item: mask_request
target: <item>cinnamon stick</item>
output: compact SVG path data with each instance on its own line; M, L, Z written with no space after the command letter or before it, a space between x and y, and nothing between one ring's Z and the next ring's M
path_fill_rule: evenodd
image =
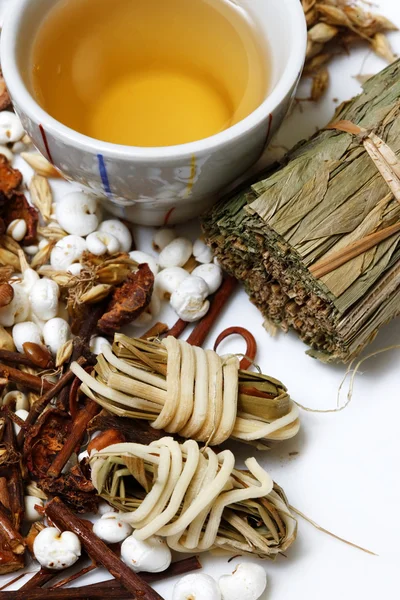
M179 338L188 326L190 322L183 321L182 319L178 319L176 323L174 325L167 333L168 336L173 336L171 337Z
M40 392L45 391L51 390L53 388L53 384L47 381L45 378L23 372L8 365L0 364L0 377L4 377L10 381L24 386L32 390Z
M71 371L67 371L59 380L56 384L51 386L42 397L38 399L32 406L25 422L26 427L33 425L44 409L57 394L67 385L73 380L75 376ZM18 447L21 447L24 437L24 432L22 429L17 436L17 443ZM78 364L82 366L86 363L86 359L82 356L77 360Z
M169 328L166 324L161 322L157 322L146 332L141 336L141 339L148 339L156 337L158 337L168 332Z
M89 423L102 408L93 400L89 400L85 405L78 413L72 424L71 432L65 442L64 445L54 459L47 473L48 477L58 477L72 454L80 444L86 432Z
M162 600L161 596L149 587L144 581L119 559L105 543L94 535L92 531L56 496L46 507L46 514L57 527L61 530L73 531L80 539L87 552L93 561L104 566L124 587L131 595L133 600ZM88 596L80 596L76 595L69 598L88 598ZM68 590L54 590L57 592L68 592ZM30 600L35 600L35 596L29 596ZM50 600L52 596L46 596L46 600ZM106 596L111 596L108 592ZM72 591L76 593L76 589Z
M231 276L227 276L224 280L221 286L212 299L209 311L204 318L199 321L186 341L193 346L202 346L204 343L212 327L216 321L237 285L237 280Z

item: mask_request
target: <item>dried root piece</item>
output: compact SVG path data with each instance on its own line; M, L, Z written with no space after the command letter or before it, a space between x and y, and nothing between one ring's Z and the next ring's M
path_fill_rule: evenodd
M252 457L245 462L248 471L235 470L235 457L231 451L226 450L217 454L208 447L202 452L195 441L189 440L182 445L170 438L166 437L147 445L124 443L113 445L91 455L92 481L99 494L115 507L125 512L121 519L133 525L136 539L145 540L154 534L166 537L169 546L178 552L195 553L219 548L232 553L241 553L271 559L286 551L296 538L297 525L283 492Z
M112 413L121 416L152 421L152 427L217 446L230 437L265 449L271 442L288 439L296 435L299 429L298 409L290 399L285 387L279 381L257 373L239 370L239 362L235 356L223 359L214 352L189 345L170 336L165 339L162 344L129 338L117 333L113 348L104 347L103 354L99 355L93 378L75 363L70 368L83 383L82 391Z
M98 329L105 334L112 334L133 321L149 306L153 290L154 282L154 276L147 264L141 264L135 273L130 273L127 277L123 285L116 289L103 317L98 321Z

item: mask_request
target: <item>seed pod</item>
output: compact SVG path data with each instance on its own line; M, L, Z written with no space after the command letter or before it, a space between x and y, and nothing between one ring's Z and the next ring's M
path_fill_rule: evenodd
M372 43L372 47L375 52L390 63L393 63L396 59L396 57L385 34L383 33L377 33L373 38Z
M40 175L35 174L32 178L29 185L29 189L31 196L32 203L39 211L44 220L46 221L50 220L52 209L52 203L53 201L51 189L47 178Z
M308 31L308 37L312 42L324 44L332 40L339 32L338 28L323 22L317 24Z
M39 175L46 177L61 177L60 173L40 154L36 152L22 152L21 156L30 167Z
M88 291L80 296L79 302L85 304L94 304L99 302L107 297L110 293L112 289L111 285L104 284L100 284L93 287Z
M316 102L323 96L327 89L329 84L329 73L328 69L324 67L319 70L314 76L312 81L311 100Z
M55 362L56 369L60 367L64 364L71 358L73 350L73 340L69 340L59 348L56 355L56 364Z
M48 368L52 363L52 359L51 355L46 347L32 342L25 342L23 345L24 352L30 359L34 364L41 368Z
M13 267L15 271L20 271L20 261L18 257L10 251L3 248L0 248L0 264L2 265L9 266Z

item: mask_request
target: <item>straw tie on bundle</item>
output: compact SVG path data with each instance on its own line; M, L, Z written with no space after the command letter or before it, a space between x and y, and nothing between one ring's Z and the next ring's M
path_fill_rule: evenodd
M287 549L296 538L297 524L289 509L283 492L252 457L245 462L249 471L236 470L234 454L228 450L216 454L211 448L205 448L202 452L195 441L189 440L182 445L167 437L148 445L125 443L112 445L91 456L92 481L99 494L115 507L125 512L121 519L131 524L135 530L134 537L144 541L154 534L166 537L169 547L180 552L201 552L217 548L272 559Z
M104 346L92 377L75 363L71 368L77 377L83 382L82 391L109 411L120 416L151 420L152 427L212 445L218 445L231 438L254 444L261 448L267 447L267 440L283 440L293 437L299 430L298 408L290 399L285 387L278 381L261 374L239 370L239 364L236 356L221 357L213 351L194 347L183 341L168 336L161 344L133 339L117 333L112 350Z

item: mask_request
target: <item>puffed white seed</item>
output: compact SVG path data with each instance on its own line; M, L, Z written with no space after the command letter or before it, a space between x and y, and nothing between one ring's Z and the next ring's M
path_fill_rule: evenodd
M27 321L15 324L12 330L12 335L14 343L18 352L23 353L23 344L29 342L37 344L42 344L42 337L41 332L39 328L36 324L31 321Z
M47 345L54 356L56 356L59 349L69 340L71 336L71 332L69 324L62 318L57 317L51 319L44 325L43 330L43 335L45 344Z
M193 255L197 261L204 264L211 263L213 260L214 256L213 252L209 246L201 239L197 239L194 243L193 248Z
M25 236L27 232L27 225L25 219L15 219L8 226L6 231L7 235L11 236L14 240L18 242L22 241Z
M56 215L59 225L68 233L77 236L86 236L96 230L99 224L98 209L98 202L96 197L85 192L71 192L56 202Z
M173 592L172 600L221 600L221 595L217 584L211 576L201 573L194 573L186 575L175 584Z
M202 278L208 284L210 294L214 294L218 290L221 285L223 280L223 276L222 269L217 265L213 263L209 263L207 264L202 264L195 268L192 273L193 276L197 276Z
M0 144L6 144L11 142L15 142L21 139L24 135L24 130L20 121L16 114L10 111L0 111Z
M23 322L28 318L30 310L29 298L26 291L20 282L13 282L12 285L14 292L14 296L11 302L7 306L0 308L0 325L7 327L11 327L16 323Z
M187 271L181 267L172 267L164 269L158 273L155 279L154 290L155 294L159 296L162 299L169 299L173 292L177 290L180 285L189 275Z
M267 579L265 571L263 567L255 563L247 562L238 564L232 574L221 576L219 580L219 585L222 596L222 600L258 600L266 589L267 583Z
M4 145L0 145L0 154L4 155L10 163L12 162L14 158L14 154L8 147Z
M95 522L93 528L93 533L105 542L110 544L122 542L132 533L132 527L127 523L120 520L118 513L112 512L108 512Z
M119 241L120 247L121 252L129 252L132 247L132 236L130 231L128 227L118 219L109 219L111 220L106 220L101 223L98 229L101 232L112 234Z
M171 563L171 552L164 539L157 536L152 536L144 541L138 540L132 535L125 539L121 547L121 557L124 563L128 566L135 572L139 572L143 571L155 573L161 572L167 569Z
M175 311L180 318L188 322L193 322L199 320L208 312L210 304L206 298L209 294L209 289L207 284L202 278L191 275L184 280L176 291L172 294L170 302Z
M177 237L175 230L168 228L162 228L157 230L153 238L152 245L155 251L160 252L168 245Z
M74 276L78 276L81 272L84 266L79 263L74 263L67 268L67 272L73 275Z
M60 293L59 285L53 280L46 278L42 278L34 284L31 290L30 295L31 310L38 318L44 321L47 321L57 316L58 310L58 304Z
M87 249L86 241L82 237L75 235L68 235L57 242L51 253L50 262L53 269L64 271L74 263L78 261Z
M152 256L144 252L136 250L129 252L129 257L133 260L139 264L147 263L154 276L156 276L159 270L159 265L156 259Z
M190 240L182 237L179 237L170 242L161 252L159 256L159 263L161 268L176 267L183 267L189 259L192 253L193 246Z
M97 256L101 256L107 253L109 254L113 254L117 253L120 249L120 244L117 238L113 234L103 231L95 231L87 236L86 240L88 251Z
M67 531L61 534L55 527L48 527L39 532L34 541L33 548L35 557L42 567L57 570L61 570L72 566L79 558L81 554L81 544L79 538L75 533Z
M93 354L98 355L102 353L102 347L105 345L111 348L111 345L109 341L105 338L101 336L92 336L91 340L90 341L90 350Z

